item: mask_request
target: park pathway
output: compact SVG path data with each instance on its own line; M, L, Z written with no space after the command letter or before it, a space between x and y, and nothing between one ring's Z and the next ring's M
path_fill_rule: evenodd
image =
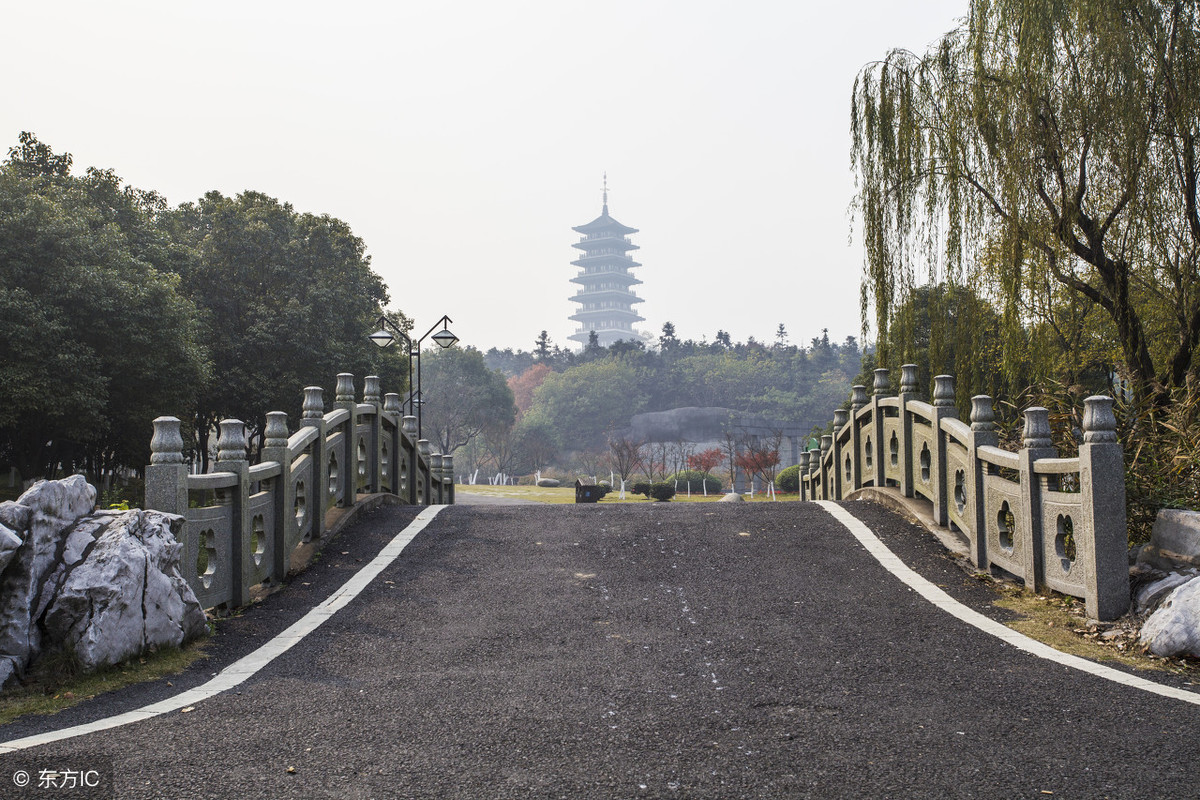
M1200 707L1130 688L1030 655L965 623L925 600L881 566L835 518L815 503L446 507L357 597L300 642L237 687L176 713L0 756L0 782L18 770L99 768L120 798L636 798L947 797L1176 798L1200 796L1195 770ZM271 638L360 569L417 514L417 509L389 507L373 512L328 545L319 562L284 590L237 618L222 622L208 657L183 675L102 698L51 718L25 719L0 728L0 742L142 706L203 681ZM990 609L991 590L958 569L922 531L872 505L846 505L910 566L971 607ZM84 797L57 789L10 794L5 785L0 797Z

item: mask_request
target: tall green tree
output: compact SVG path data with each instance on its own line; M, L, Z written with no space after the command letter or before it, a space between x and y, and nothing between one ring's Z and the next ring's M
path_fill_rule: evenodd
M865 241L864 324L872 307L882 365L893 366L886 344L896 310L920 282L945 280L976 285L984 296L995 296L1008 334L1034 321L1036 292L1066 291L1101 308L1115 331L1125 373L1140 396L1159 400L1200 373L1196 350L1200 342L1200 220L1197 203L1197 136L1200 131L1200 5L1184 0L973 0L968 18L923 55L897 50L863 69L855 83L852 107L853 163L858 179L857 209ZM1020 359L1018 338L1006 336L1006 360Z
M195 203L183 204L169 214L174 239L188 244L191 257L177 265L184 290L199 307L214 367L213 378L199 395L196 427L203 444L213 425L222 418L236 417L261 432L267 411L283 410L297 416L304 385L322 385L332 390L337 372L351 372L359 378L378 369L382 360L390 359L389 374L398 376L407 371L407 360L401 347L380 351L366 340L388 295L382 279L373 271L363 243L344 222L328 216L295 212L291 205L254 191L229 198L214 190ZM403 391L401 386L384 385L385 391Z
M84 176L70 175L72 160L25 132L0 169L0 451L26 480L51 475L57 463L101 477L119 465L140 467L147 463L152 418L165 413L188 413L209 372L194 305L180 294L178 277L170 270L180 254L161 224L166 205L158 195L128 187L111 170L88 169Z

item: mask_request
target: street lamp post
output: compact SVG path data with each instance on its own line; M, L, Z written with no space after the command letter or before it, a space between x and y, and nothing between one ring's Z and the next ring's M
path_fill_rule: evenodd
M453 346L460 339L449 330L448 325L452 321L446 314L436 323L414 344L395 322L381 314L378 322L380 329L368 337L381 348L391 345L396 338L402 338L409 350L409 377L410 391L408 401L410 415L416 413L418 424L418 439L423 438L422 417L421 407L423 403L421 391L421 344L432 335L433 340L443 349ZM416 385L412 383L412 360L415 355L417 364Z

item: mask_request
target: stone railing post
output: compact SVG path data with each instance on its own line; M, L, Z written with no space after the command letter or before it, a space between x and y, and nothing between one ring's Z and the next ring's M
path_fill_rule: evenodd
M1018 453L1021 502L1017 527L1023 546L1023 566L1026 586L1036 592L1045 587L1044 568L1042 504L1042 479L1034 473L1033 465L1036 460L1043 458L1054 458L1057 454L1052 442L1048 411L1045 407L1031 407L1025 411L1023 437L1023 446Z
M153 433L151 443L151 458L145 474L145 508L185 516L188 508L188 493L187 484L188 468L183 455L184 444L181 433L181 422L177 417L163 416L153 420Z
M812 499L808 490L809 464L810 459L808 450L803 450L799 455L799 499L803 501Z
M281 581L287 576L289 526L295 526L295 493L292 481L292 465L288 450L288 437L287 416L286 412L274 411L267 413L261 457L262 462L277 462L280 466L280 475L274 481L272 496L274 511L274 525L269 534L272 538L272 563L270 567L272 580Z
M912 414L908 411L907 404L911 401L919 399L919 370L916 364L907 364L901 366L902 374L899 401L899 429L898 466L901 472L900 483L901 494L906 497L914 497L914 467L912 433Z
M947 436L941 427L941 421L946 418L958 418L958 413L955 404L955 392L954 377L950 375L935 376L935 383L931 424L932 424L935 446L931 455L931 479L933 495L932 510L935 523L941 526L948 527L950 523L948 513Z
M381 491L381 455L383 399L381 394L380 377L373 375L369 375L364 378L363 402L374 406L375 412L370 419L370 429L367 446L368 455L367 472L367 492L375 493Z
M1079 447L1082 518L1075 537L1088 536L1091 540L1095 559L1086 575L1086 613L1090 618L1102 620L1115 619L1125 613L1129 605L1128 544L1123 453L1116 434L1116 421L1111 397L1093 396L1085 399L1083 419L1084 443Z
M453 454L443 454L443 478L444 484L443 499L443 503L449 505L453 505L455 501L455 478L453 460Z
M417 417L410 415L402 417L402 433L407 441L405 452L408 465L407 487L406 496L407 502L414 505L418 504L418 480L420 472L419 465L420 461L419 452L419 447L417 443Z
M873 474L873 485L880 488L886 486L885 466L883 457L884 421L884 412L879 402L890 394L889 370L881 368L874 371L873 393L871 398L872 414L872 422Z
M342 481L340 507L351 507L356 502L359 469L357 449L358 436L357 429L358 417L353 375L349 373L338 373L337 378L335 400L335 408L347 410L349 414L343 439L342 468L340 477Z
M305 387L300 426L317 428L317 435L311 446L312 469L311 474L312 485L307 492L312 513L310 533L310 538L314 540L322 538L325 531L325 517L328 506L328 479L327 424L324 419L323 387L318 386Z
M417 448L419 452L419 461L421 465L419 471L419 478L422 482L424 501L423 505L429 505L435 502L432 496L432 443L426 439L420 439L417 443Z
M851 396L851 411L850 415L851 429L852 468L851 489L856 490L863 487L866 477L863 473L863 450L861 432L857 419L859 411L870 403L865 386L856 384L852 389Z
M985 493L986 464L977 455L978 448L984 446L998 446L998 437L995 431L993 401L988 395L977 395L972 397L971 428L969 447L970 466L965 489L971 506L972 546L970 556L975 566L987 570L990 564L987 553L987 527Z
M445 501L442 497L445 487L442 481L442 453L433 453L430 457L430 484L434 490L430 493L430 505L444 505Z
M231 607L237 608L246 605L249 599L248 589L253 579L253 564L251 548L251 522L249 512L249 463L247 457L247 443L244 423L236 419L226 419L219 422L218 452L215 467L216 472L233 472L237 477L236 486L221 491L229 492L230 518L230 567Z
M831 495L831 477L828 473L829 467L827 463L827 457L832 447L833 435L826 434L821 437L820 450L819 472L820 476L821 498L825 500L834 499Z
M850 481L845 474L843 462L844 452L841 441L841 432L849 417L848 411L839 407L834 413L833 420L834 430L832 444L833 460L833 478L831 486L832 499L841 501L846 493L846 486Z
M401 489L399 484L400 470L400 460L403 456L402 443L403 435L400 424L402 415L401 398L398 393L387 393L384 398L383 413L392 423L386 434L382 434L381 442L386 440L388 449L388 457L386 466L381 460L381 474L386 468L387 482L390 492L397 495L401 495Z

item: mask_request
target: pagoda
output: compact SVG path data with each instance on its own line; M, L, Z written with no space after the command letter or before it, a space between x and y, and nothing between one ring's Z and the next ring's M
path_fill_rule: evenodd
M577 293L568 299L580 305L579 311L568 318L580 324L569 338L586 346L592 331L596 333L599 344L606 347L619 340L639 338L632 325L644 320L633 308L634 304L643 302L630 288L642 282L629 272L630 268L642 266L627 254L639 248L627 238L639 230L621 224L609 215L607 199L607 183L605 175L602 214L590 223L572 228L583 237L572 246L584 252L580 258L570 263L581 271L570 281L582 285Z

